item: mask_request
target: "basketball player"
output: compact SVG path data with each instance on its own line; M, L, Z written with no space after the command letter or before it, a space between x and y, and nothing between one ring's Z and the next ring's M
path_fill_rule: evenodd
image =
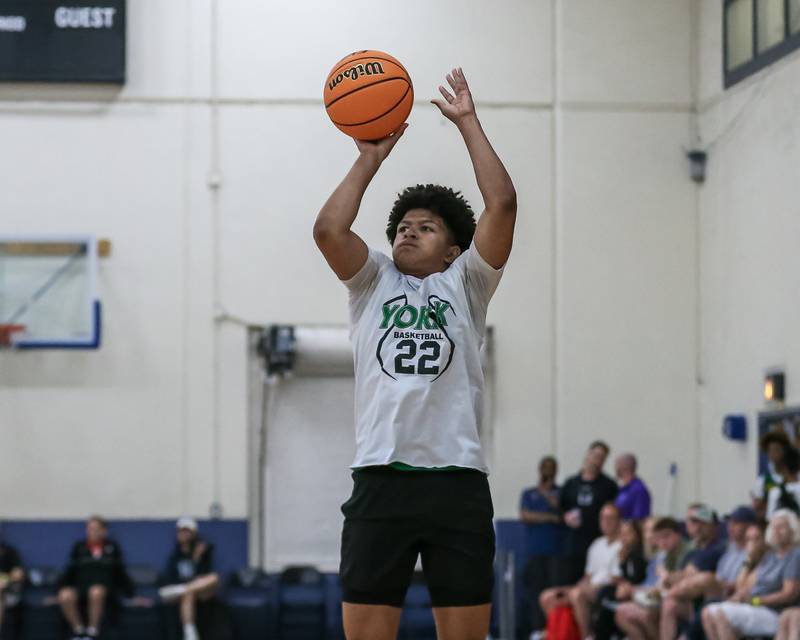
M476 227L473 211L457 191L436 185L410 187L400 194L390 214L386 233L392 245L392 259L368 246L351 230L365 190L408 126L403 124L393 135L376 142L356 141L360 156L320 211L314 226L314 239L329 265L349 291L351 334L355 358L356 432L353 495L342 507L344 515L340 572L343 589L343 619L347 640L387 640L396 638L404 599L419 555L431 596L439 640L485 640L489 627L494 555L493 509L478 435L484 383L479 353L484 337L486 312L511 249L516 213L516 194L511 179L490 144L477 117L468 84L460 68L446 75L451 91L439 86L443 100L432 101L460 131L471 159L485 207Z

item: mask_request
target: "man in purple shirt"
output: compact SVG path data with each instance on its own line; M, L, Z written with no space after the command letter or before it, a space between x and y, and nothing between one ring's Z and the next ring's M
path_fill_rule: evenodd
M651 512L651 500L649 491L643 481L636 475L637 465L636 457L630 453L625 453L618 456L615 461L615 471L619 486L619 492L615 500L616 505L623 520L641 520L649 516Z

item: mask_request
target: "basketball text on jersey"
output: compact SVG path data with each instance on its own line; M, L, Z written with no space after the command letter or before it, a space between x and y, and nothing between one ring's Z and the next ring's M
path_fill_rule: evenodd
M382 306L382 320L378 328L385 331L377 346L376 357L383 373L397 381L398 375L431 376L431 382L437 380L449 368L456 345L448 334L446 313L456 314L450 303L434 295L430 296L427 305L410 305L407 298L404 294L385 302Z
M348 69L340 73L330 81L329 88L332 90L345 79L353 81L359 77L365 75L379 75L386 74L380 62L373 61L363 64L355 65Z

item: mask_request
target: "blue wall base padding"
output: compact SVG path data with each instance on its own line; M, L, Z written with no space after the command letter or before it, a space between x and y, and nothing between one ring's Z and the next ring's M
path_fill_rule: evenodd
M85 521L44 521L6 520L0 522L0 539L15 547L20 554L25 567L49 567L60 569L65 566L72 546L76 541L85 538ZM148 565L160 570L164 568L175 543L176 520L109 520L109 535L120 544L127 565ZM246 520L199 520L199 534L208 542L214 544L214 569L223 576L248 566L248 524Z

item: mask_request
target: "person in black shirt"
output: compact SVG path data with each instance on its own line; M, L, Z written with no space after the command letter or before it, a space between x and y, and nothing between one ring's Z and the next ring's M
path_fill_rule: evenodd
M124 595L130 598L133 594L133 585L126 571L121 550L117 543L108 537L108 528L106 522L98 516L92 516L86 523L86 539L75 543L72 549L68 563L58 582L58 600L63 613L73 632L73 640L81 640L98 637L108 599ZM88 609L88 625L84 625L82 613L84 609Z
M617 484L609 477L602 472L609 450L608 445L601 441L595 441L590 445L579 473L569 478L562 487L560 498L560 506L567 528L564 540L563 555L560 564L560 584L574 584L583 576L586 563L586 554L591 543L600 535L599 524L599 513L605 503L614 501L618 492Z
M17 551L12 547L0 542L0 627L2 624L6 606L14 606L19 603L25 578L25 574L20 557Z
M177 522L177 540L174 550L169 559L164 574L164 581L166 585L159 590L159 595L165 603L179 603L184 640L199 640L196 625L196 601L209 601L215 594L219 585L219 577L212 569L212 558L213 546L199 538L197 521L189 517L182 517Z

